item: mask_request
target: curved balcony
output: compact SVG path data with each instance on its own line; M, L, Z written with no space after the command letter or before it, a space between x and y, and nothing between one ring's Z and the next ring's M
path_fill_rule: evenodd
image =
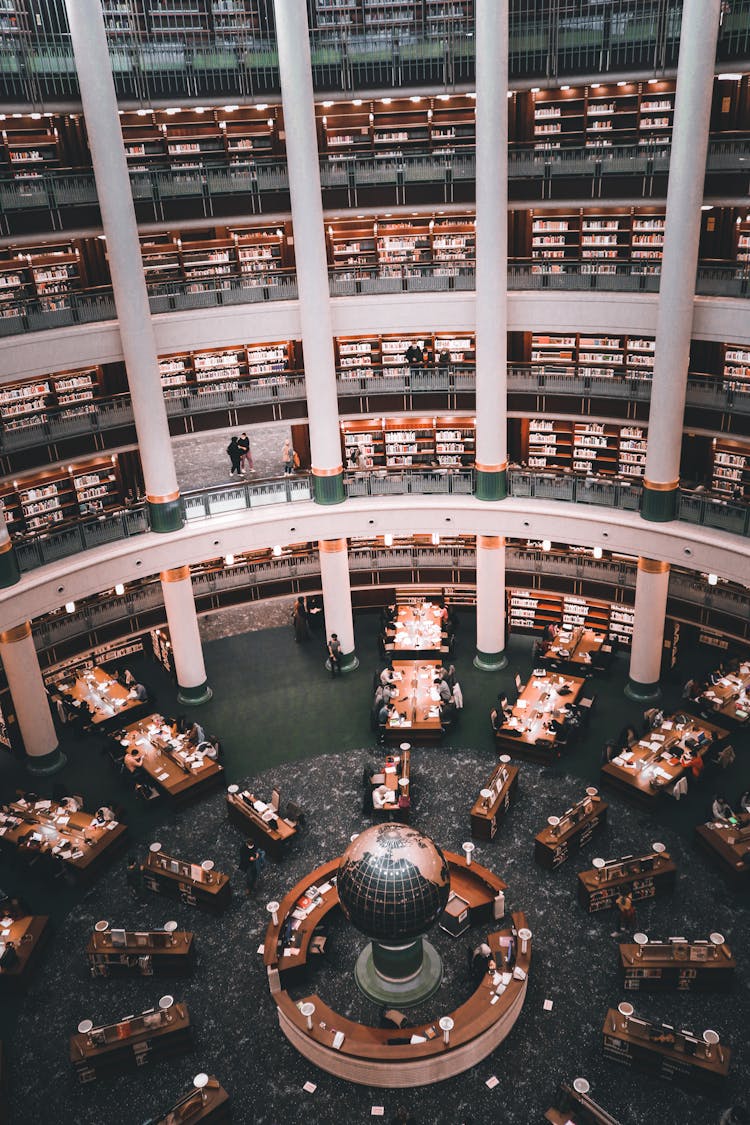
M595 149L576 143L554 148L538 148L532 143L514 143L509 146L509 177L513 202L528 200L529 205L581 196L582 179L596 180L595 199L626 195L641 200L665 198L671 146L652 142ZM287 163L275 159L206 164L177 171L167 165L129 173L138 222L178 222L185 217L185 202L193 201L192 217L207 220L290 211ZM338 157L334 160L320 159L320 174L324 206L336 208L473 204L476 173L476 149L467 143L451 151L412 151L396 155ZM0 211L4 234L44 233L100 224L96 186L92 170L60 168L29 178L0 177ZM708 143L706 196L746 198L750 138L742 135L717 136Z
M527 260L513 260L509 263L508 286L510 292L576 292L658 294L660 277L658 272L646 272L643 263L597 261L550 263ZM186 281L165 283L148 289L152 314L210 309L298 300L296 273L289 270L198 283ZM329 272L330 297L473 292L475 288L475 264L471 260L458 264L437 263L394 266L338 268ZM30 299L17 303L0 317L0 337L117 320L112 288L102 287L53 299ZM715 262L700 264L696 276L696 291L699 295L744 298L750 297L750 266Z

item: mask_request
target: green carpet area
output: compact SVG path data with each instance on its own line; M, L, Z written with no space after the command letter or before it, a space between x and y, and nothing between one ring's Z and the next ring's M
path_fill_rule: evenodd
M321 635L302 645L295 644L291 628L275 628L208 642L205 646L206 665L215 698L193 712L208 732L221 737L227 780L261 773L282 762L300 761L300 803L304 804L304 760L374 744L369 720L373 673L379 665L377 651L378 616L363 612L355 623L360 669L334 679L324 668L324 641ZM190 809L174 812L165 801L146 804L136 800L126 783L116 777L106 755L100 752L107 739L101 736L71 737L64 732L60 740L69 761L64 771L54 779L32 782L20 763L5 755L0 760L0 802L12 796L17 786L50 796L54 782L61 781L67 791L84 795L86 809L95 810L101 803L117 801L124 807L134 853L154 838L157 827L178 816L190 817ZM446 736L445 745L458 748L487 748L487 774L496 761L488 714L500 690L513 694L515 673L526 679L532 666L532 638L513 637L508 645L509 665L502 673L485 674L473 668L475 625L473 611L462 610L457 634L455 662L466 705L455 728ZM615 736L627 722L641 722L641 709L622 694L628 667L628 654L620 654L609 674L592 679L596 702L587 734L551 769L598 785L601 749L607 738ZM646 824L652 815L655 829L664 823L690 841L694 826L706 819L715 783L732 803L750 786L750 732L732 735L737 760L717 781L691 787L688 797L679 802L663 799L654 813L632 810ZM82 893L60 879L50 882L3 856L0 860L0 889L22 895L34 912L51 914L54 925L74 906ZM157 708L169 716L187 710L176 703L176 687L162 667L144 657L128 664L155 694ZM664 708L679 707L680 686L689 675L715 666L717 654L682 650L679 674L664 687ZM12 1037L19 1000L13 999L0 1006L0 1039ZM351 767L358 775L363 763L358 757Z

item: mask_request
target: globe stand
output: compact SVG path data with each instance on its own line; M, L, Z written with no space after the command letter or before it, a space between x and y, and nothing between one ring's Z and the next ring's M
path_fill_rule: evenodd
M433 996L440 986L443 976L442 960L438 952L430 942L420 936L415 939L399 945L391 945L378 941L369 942L359 956L355 968L355 980L360 990L366 997L379 1004L396 1005L403 1007L413 1006Z

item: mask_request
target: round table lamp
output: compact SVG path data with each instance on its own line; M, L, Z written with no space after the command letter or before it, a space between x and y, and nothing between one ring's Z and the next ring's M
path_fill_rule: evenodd
M227 793L234 795L239 792L239 786L236 784L232 784L227 787Z
M96 923L94 928L96 932L101 933L106 932L109 927L109 923L105 920L101 920Z
M465 854L467 867L471 865L472 858L472 854L475 849L475 844L471 841L467 841L462 844L462 849Z
M588 1094L590 1087L589 1081L582 1077L577 1077L573 1082L573 1087L576 1092L583 1095Z
M309 1001L300 1005L300 1011L306 1022L307 1030L312 1032L312 1018L315 1011L315 1004Z
M272 921L274 925L278 925L279 921L278 914L279 906L280 904L276 901L272 901L267 904L266 910L270 913L272 917Z
M449 1016L443 1016L438 1021L440 1029L443 1031L444 1044L448 1045L449 1043L451 1030L454 1028L454 1020Z
M155 854L160 852L162 848L161 843L157 842L153 842L149 847L149 851Z
M93 1027L93 1022L89 1019L85 1019L79 1023L78 1028L78 1033L88 1035L92 1031Z

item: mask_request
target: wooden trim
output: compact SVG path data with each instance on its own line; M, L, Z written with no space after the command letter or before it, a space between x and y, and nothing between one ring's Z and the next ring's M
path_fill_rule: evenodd
M190 569L188 565L182 565L182 566L160 572L160 580L164 583L177 583L190 579Z
M484 464L479 462L475 462L475 467L477 471L488 473L497 473L506 471L508 464L507 459L501 463L493 464Z
M505 538L502 536L492 536L479 534L477 537L477 547L486 550L501 550L505 545Z
M655 575L668 573L670 569L670 564L660 561L639 557L637 567L640 572Z
M0 554L6 553L10 552L13 548L13 544L9 537L6 537L4 540L0 541Z
M6 631L0 632L0 644L10 644L17 643L31 636L31 625L28 621L20 624Z
M328 540L319 540L319 554L337 554L347 551L347 540L343 538Z
M654 482L650 481L644 477L642 483L644 488L652 491L665 492L669 492L676 491L679 486L679 478L671 482Z
M312 467L311 471L314 476L321 477L331 477L338 476L343 474L343 466L340 462L337 467L327 469Z
M179 499L180 495L179 489L168 494L158 495L147 494L146 500L152 504L162 504L174 502Z

